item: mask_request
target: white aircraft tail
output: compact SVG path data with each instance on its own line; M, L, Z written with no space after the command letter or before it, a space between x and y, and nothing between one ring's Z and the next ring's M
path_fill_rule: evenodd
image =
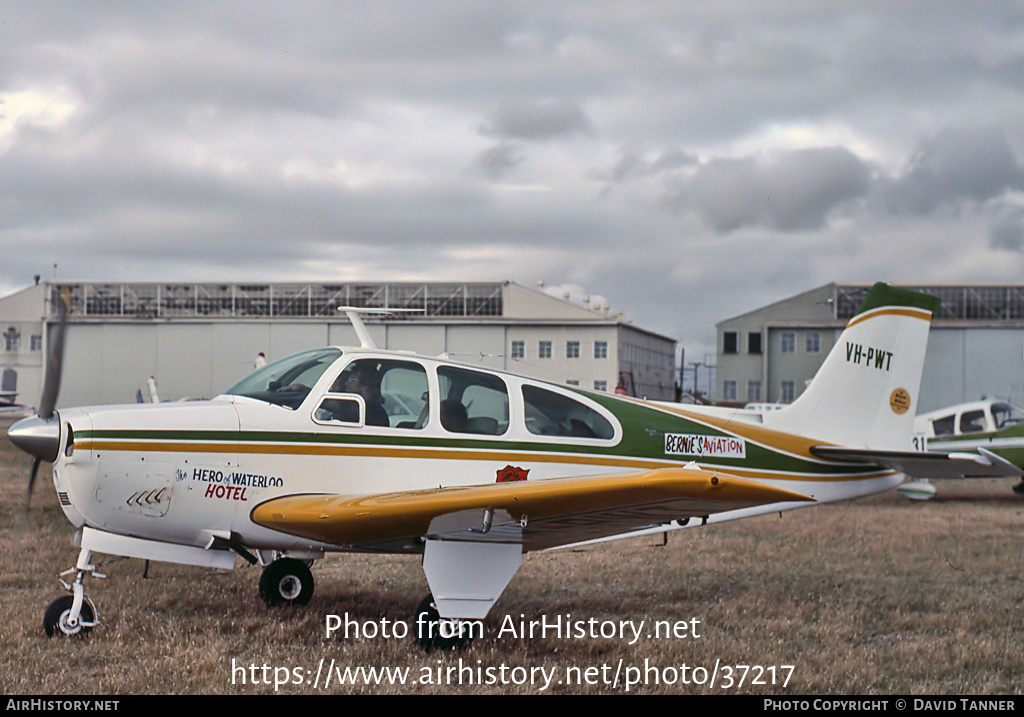
M938 310L939 298L879 283L871 288L857 312L849 322L807 389L790 405L783 409L766 413L762 419L766 427L802 435L845 446L889 450L910 450L931 317Z

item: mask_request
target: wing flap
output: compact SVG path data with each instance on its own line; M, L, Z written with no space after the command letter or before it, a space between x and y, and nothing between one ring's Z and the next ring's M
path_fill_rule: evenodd
M1005 477L1024 477L1024 471L1002 458L982 448L976 453L965 452L959 453L879 451L828 446L815 446L810 451L816 455L826 459L876 464L895 470L912 478L950 479Z
M370 549L394 549L395 542L428 537L485 541L494 540L522 542L527 551L620 533L665 522L778 502L809 501L813 498L726 474L693 468L665 468L645 472L513 482L367 495L292 495L269 500L252 510L252 520L261 526L308 539L346 547ZM487 524L487 514L499 517L499 523Z

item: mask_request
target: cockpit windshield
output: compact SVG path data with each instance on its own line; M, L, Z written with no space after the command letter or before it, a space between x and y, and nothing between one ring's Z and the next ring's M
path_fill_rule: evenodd
M247 376L226 391L225 394L244 396L294 409L300 405L319 378L342 354L341 349L321 348L295 354L270 363Z
M1008 403L996 403L992 405L993 419L997 430L1019 423L1024 421L1024 409Z

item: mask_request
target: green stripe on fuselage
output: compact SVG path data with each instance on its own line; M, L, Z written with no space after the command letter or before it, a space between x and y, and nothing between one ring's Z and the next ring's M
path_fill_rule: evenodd
M246 448L272 453L272 446L281 445L283 454L289 452L288 446L322 446L326 451L348 447L389 449L473 451L514 454L536 454L539 461L544 454L577 455L591 459L602 458L651 462L666 465L682 465L695 461L701 465L729 470L805 475L833 474L839 477L861 475L873 469L869 466L845 463L829 463L761 445L740 433L727 432L665 410L609 396L586 393L587 397L611 411L623 426L629 426L619 442L584 443L579 440L525 441L477 435L446 438L416 435L417 431L400 429L389 435L359 433L359 428L343 433L264 431L221 431L134 429L101 429L76 431L76 441L125 443L119 449L132 450L132 444L205 444L207 452L246 452ZM745 458L666 454L665 434L684 434L718 437L737 437L745 442Z

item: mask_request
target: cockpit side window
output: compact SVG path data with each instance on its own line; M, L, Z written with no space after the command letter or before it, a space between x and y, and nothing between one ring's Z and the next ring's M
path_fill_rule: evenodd
M985 413L983 410L967 411L961 416L960 427L960 432L965 434L979 432L985 430Z
M551 436L565 436L604 439L613 439L615 434L614 428L606 418L593 409L574 399L559 393L531 385L524 385L522 389L527 429L533 434Z
M328 393L323 398L314 413L315 421L322 423L330 423L335 422L339 423L360 425L364 424L365 406L358 396L352 395Z
M358 417L351 416L355 403L354 396L362 397L364 425L405 429L418 429L427 425L429 410L427 375L422 365L408 361L367 358L354 360L337 376L314 415L317 420L339 420L348 423L358 422ZM342 408L347 419L337 418L338 413L334 408ZM349 396L347 405L344 401L345 396Z
M501 435L507 432L509 421L509 401L507 388L503 380L493 375L452 366L442 366L437 371L441 389L440 416L442 425L448 432L488 435Z

